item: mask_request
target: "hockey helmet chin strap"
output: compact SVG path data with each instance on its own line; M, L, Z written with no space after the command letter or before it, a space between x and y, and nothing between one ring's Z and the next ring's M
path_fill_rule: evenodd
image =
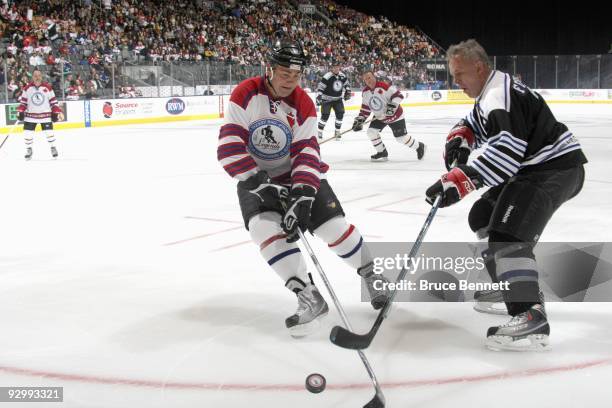
M277 96L278 94L272 83L272 80L274 76L274 70L272 66L270 64L266 69L266 75L265 75L267 83L270 87L275 95L273 96Z

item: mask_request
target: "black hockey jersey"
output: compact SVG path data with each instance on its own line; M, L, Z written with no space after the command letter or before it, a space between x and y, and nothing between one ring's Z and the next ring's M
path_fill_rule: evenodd
M351 92L350 83L349 85L348 79L345 74L341 72L337 75L330 71L324 75L318 84L317 89L317 94L321 95L323 102L329 102L339 100L343 98L344 92Z
M552 169L566 169L588 162L577 139L570 131L564 123L558 122L542 97L522 83L499 71L492 71L472 111L461 121L473 130L477 142L475 148L485 147L484 151L475 159L470 164L481 176L486 185L493 186L501 184L520 171Z

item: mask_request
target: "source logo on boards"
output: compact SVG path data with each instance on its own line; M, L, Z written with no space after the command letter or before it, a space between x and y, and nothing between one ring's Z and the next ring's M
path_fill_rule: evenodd
M185 109L185 103L182 99L178 98L172 98L166 102L166 107L165 107L167 112L172 115L177 115L182 113Z

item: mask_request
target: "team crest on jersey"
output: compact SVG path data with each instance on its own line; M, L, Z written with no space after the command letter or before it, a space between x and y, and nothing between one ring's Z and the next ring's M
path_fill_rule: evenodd
M268 118L259 120L252 123L249 128L249 139L248 150L255 156L263 160L275 160L283 157L289 154L289 149L292 139L292 133L290 128L280 120Z
M35 106L39 106L43 104L45 100L45 99L44 95L40 92L36 92L31 96L31 100L32 102Z
M370 104L369 102L370 108L374 111L381 111L385 105L382 99L375 95L373 95L370 100Z
M342 90L342 86L343 86L342 82L343 81L338 80L334 81L332 86L334 91L338 92Z

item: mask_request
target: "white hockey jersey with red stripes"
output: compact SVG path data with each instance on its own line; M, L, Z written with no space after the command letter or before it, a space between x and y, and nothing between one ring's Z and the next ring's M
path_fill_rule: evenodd
M316 110L311 99L299 86L286 98L276 99L271 96L266 87L264 77L254 77L244 81L235 88L231 95L225 117L225 123L220 129L217 153L218 161L229 175L239 180L244 180L261 170L265 170L275 182L288 186L308 185L318 190L321 179L329 168L321 161L318 142L316 137L317 129L317 121Z
M391 123L403 118L403 110L400 104L403 99L403 96L396 86L387 83L382 81L377 81L373 89L366 87L362 90L362 104L359 116L367 118L372 113L376 119L383 121L385 123ZM400 105L392 116L388 116L385 114L387 103L393 103Z
M62 112L50 83L42 82L38 87L34 83L30 83L24 88L19 100L20 104L17 109L20 112L25 112L25 121L35 123L44 123L51 122L52 113L58 113Z

